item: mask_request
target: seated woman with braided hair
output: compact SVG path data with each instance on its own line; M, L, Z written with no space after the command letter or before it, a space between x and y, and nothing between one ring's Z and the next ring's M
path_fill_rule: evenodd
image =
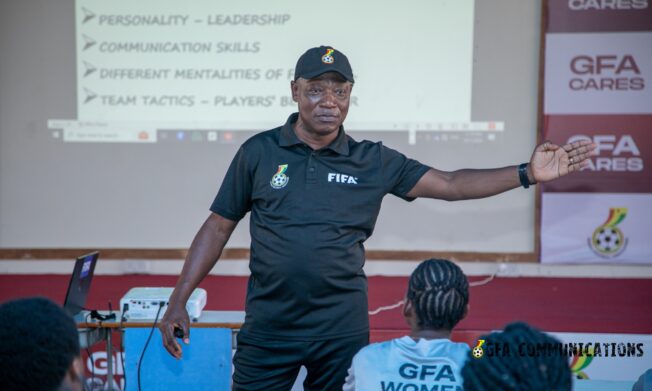
M403 314L411 329L411 335L389 341L370 345L360 350L353 359L343 390L348 391L384 390L382 391L419 390L457 391L462 389L462 381L460 372L469 354L469 347L464 343L455 343L450 340L451 331L468 313L469 289L467 278L459 267L450 261L439 259L431 259L423 262L415 269L410 278Z

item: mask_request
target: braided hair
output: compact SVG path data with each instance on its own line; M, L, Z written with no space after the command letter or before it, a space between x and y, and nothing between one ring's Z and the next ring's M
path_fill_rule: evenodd
M503 390L514 391L552 391L571 390L571 373L566 358L557 354L523 355L517 354L520 345L525 344L537 345L542 344L560 344L558 340L521 322L517 322L508 325L503 332L494 333L481 337L489 344L508 346L510 355L485 355L480 358L473 358L469 353L469 358L462 370L462 376L464 380L463 387L465 391Z
M410 277L407 295L407 299L413 303L419 327L423 329L450 330L464 317L469 299L469 286L466 276L459 267L451 261L433 258L422 262L415 270Z
M29 391L34 390L53 391L59 388L74 359L80 355L79 337L74 321L60 306L45 298L28 298L6 302L0 306L0 389L4 391Z

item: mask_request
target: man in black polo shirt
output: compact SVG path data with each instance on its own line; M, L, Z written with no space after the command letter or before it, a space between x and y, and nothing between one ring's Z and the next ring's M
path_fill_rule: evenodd
M309 370L304 385L306 390L341 389L353 355L368 342L367 283L363 268L365 258L363 242L372 234L383 197L390 193L409 201L421 197L456 200L486 197L511 189L553 179L579 169L595 146L584 141L562 146L546 142L535 149L529 164L494 169L445 172L426 166L378 143L354 140L345 133L342 125L347 115L354 78L347 58L337 50L325 46L309 49L298 61L291 87L293 99L298 105L298 113L292 114L283 126L255 135L243 144L234 158L211 208L212 212L195 237L160 328L166 349L175 357L181 357L181 347L173 336L174 327L182 329L185 343L189 342L188 317L184 306L191 293L215 264L238 221L250 211L251 253L245 322L239 334L233 381L235 390L289 390L302 364Z

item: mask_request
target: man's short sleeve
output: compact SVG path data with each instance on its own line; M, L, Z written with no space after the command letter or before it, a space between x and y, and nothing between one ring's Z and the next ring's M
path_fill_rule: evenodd
M251 205L253 182L253 174L250 169L250 165L245 152L241 146L231 163L220 188L210 208L211 211L221 216L234 221L238 221L244 217L251 209Z
M386 147L381 144L381 160L384 184L386 185L386 193L390 193L408 201L414 200L414 198L406 196L419 180L430 168L416 160L408 158L401 153L393 149Z

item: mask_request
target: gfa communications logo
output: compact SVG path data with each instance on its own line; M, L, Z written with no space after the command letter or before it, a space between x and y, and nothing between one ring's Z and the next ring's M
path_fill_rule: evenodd
M480 339L479 341L478 339L478 344L472 349L472 353L473 357L478 359L482 357L483 357L484 353L484 348L483 350L482 346L485 342L485 340Z
M621 230L617 227L625 218L627 214L627 208L610 208L609 216L606 221L595 229L592 236L588 240L588 244L592 251L597 255L604 258L612 258L621 254L625 249L627 245L627 239Z

